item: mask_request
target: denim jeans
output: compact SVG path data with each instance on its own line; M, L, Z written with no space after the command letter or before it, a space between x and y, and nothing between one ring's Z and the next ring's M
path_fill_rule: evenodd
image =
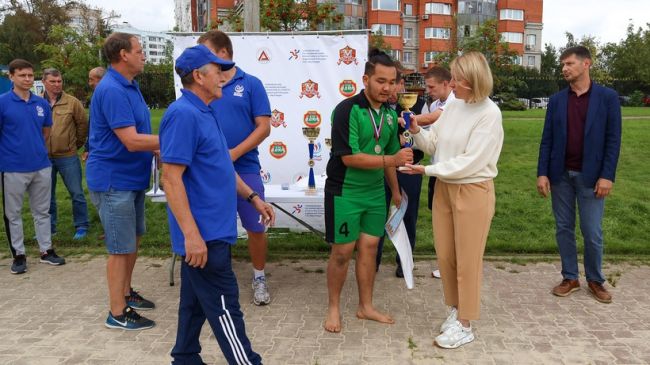
M604 199L595 197L594 188L585 186L580 172L572 171L566 171L559 182L551 185L552 207L556 222L556 239L562 262L562 274L564 279L578 279L579 274L575 231L576 209L576 201L578 208L580 227L584 240L584 267L587 281L594 281L600 283L605 281L601 270L603 253L603 238L601 225L604 211Z
M55 193L56 192L57 172L60 174L72 200L73 218L75 229L83 228L88 229L89 226L87 205L82 186L82 175L80 159L76 156L57 158L50 158L52 165L51 201L50 205L51 227L52 233L56 232L57 218L57 205Z

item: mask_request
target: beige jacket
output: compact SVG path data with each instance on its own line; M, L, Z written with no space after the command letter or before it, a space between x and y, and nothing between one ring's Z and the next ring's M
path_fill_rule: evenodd
M83 147L87 138L88 128L88 118L85 110L81 102L75 97L63 92L61 96L52 108L52 117L53 123L50 135L47 141L47 146L50 158L67 157L76 155L79 148Z

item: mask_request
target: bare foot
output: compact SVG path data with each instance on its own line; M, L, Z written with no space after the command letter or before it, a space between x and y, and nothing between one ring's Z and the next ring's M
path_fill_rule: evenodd
M387 314L384 314L378 311L373 307L367 309L363 309L359 307L356 314L357 318L361 319L372 320L382 323L390 324L394 324L395 322L393 318Z
M335 333L339 333L341 330L341 323L340 314L338 308L328 308L328 314L324 326L325 330L329 332Z

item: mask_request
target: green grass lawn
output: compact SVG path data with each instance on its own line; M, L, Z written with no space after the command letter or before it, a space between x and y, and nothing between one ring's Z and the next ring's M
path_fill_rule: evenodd
M550 199L541 199L535 190L537 156L544 115L544 110L530 110L521 112L504 112L505 141L499 164L499 175L495 181L497 196L497 205L486 251L490 255L523 254L556 254L554 235L554 221L551 212ZM605 249L607 254L636 255L650 255L650 232L646 225L650 218L650 169L645 161L650 153L650 108L623 108L623 117L636 117L623 122L623 140L617 178L612 195L607 199L604 223ZM59 202L59 233L52 239L62 254L104 253L104 245L96 237L102 232L94 206L89 208L92 222L89 238L79 242L72 241L73 230L70 200L63 184L57 184L57 195ZM329 247L313 234L299 234L273 228L270 232L270 256L278 258L285 257L326 257ZM147 233L144 238L142 248L143 254L155 256L166 256L170 253L166 210L164 205L147 202ZM418 222L418 235L415 256L433 255L431 215L426 205L426 177L420 200L420 218ZM34 254L37 247L31 217L25 204L24 215L24 227L27 247ZM153 110L152 115L153 130L157 132L163 110ZM239 244L234 251L237 257L247 256L245 244ZM0 247L8 247L3 224L0 228ZM386 248L388 254L392 254L392 247L389 243ZM9 255L5 248L0 254Z

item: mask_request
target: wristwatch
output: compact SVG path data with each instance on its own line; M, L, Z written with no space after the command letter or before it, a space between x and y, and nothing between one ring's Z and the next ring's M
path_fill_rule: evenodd
M259 194L257 192L253 191L246 199L248 203L252 203L252 201L254 198L259 196Z

